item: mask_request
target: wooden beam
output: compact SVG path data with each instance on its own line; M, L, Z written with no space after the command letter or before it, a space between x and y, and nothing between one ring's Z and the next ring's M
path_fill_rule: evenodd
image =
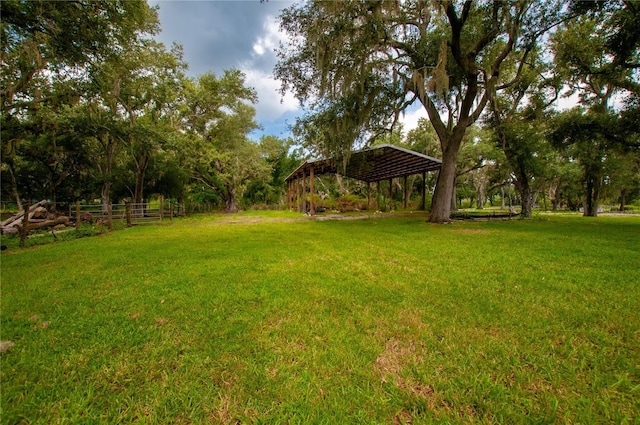
M422 204L421 208L423 211L426 210L426 172L423 172L422 175L422 188L421 186L422 191L421 196L422 194Z
M313 216L315 215L314 194L315 196L314 175L314 167L315 166L311 165L310 170L310 215Z
M302 213L306 213L307 210L306 205L307 207L306 198L307 191L306 186L306 172L304 169L302 172Z
M286 180L288 181L285 181L285 197L286 207L288 211L290 208L290 197L289 199L290 192L289 187L290 189L290 181Z
M408 196L407 187L407 176L404 176L403 193L403 208L406 209L407 207L407 194Z
M300 183L299 176L296 176L296 209L299 213L301 209L300 204Z

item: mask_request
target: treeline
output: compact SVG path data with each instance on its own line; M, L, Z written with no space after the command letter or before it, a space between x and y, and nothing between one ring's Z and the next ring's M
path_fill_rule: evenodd
M296 132L310 149L335 154L351 150L354 146L372 144L393 127L409 105L419 103L430 120L427 126L435 140L433 153L443 160L432 198L430 222L446 222L461 197L475 197L482 204L492 188L514 187L521 202L523 216L530 216L533 205L541 198L555 206L582 207L585 215L597 215L601 199L616 200L621 206L638 197L640 132L640 2L634 0L586 1L576 0L470 1L303 2L294 4L280 14L281 29L299 42L281 46L275 72L282 82L282 90L292 92L308 106L307 113L296 125ZM558 114L559 105L567 97L578 107ZM409 139L409 148L419 146Z
M181 46L175 45L169 49L152 38L159 30L157 12L144 1L77 2L9 1L1 2L2 72L1 82L2 200L20 203L25 199L48 199L55 203L100 200L103 204L125 200L139 203L156 196L217 206L228 211L235 211L242 205L279 203L283 196L284 178L299 163L290 141L268 136L255 143L247 135L256 128L254 104L257 100L255 91L245 85L244 74L230 69L220 76L209 73L193 78L186 77L187 65L183 60Z
M592 193L592 202L598 200L591 215L597 215L598 210L629 211L640 211L640 200L640 156L635 148L622 141L626 130L620 127L627 121L615 116L607 116L607 126L598 129L597 124L586 122L594 116L578 109L561 112L546 111L545 119L521 120L511 126L511 139L520 143L517 147L523 151L516 156L517 160L510 159L496 130L491 124L490 118L468 130L463 139L456 163L455 191L451 207L452 211L462 208L473 208L482 209L490 206L505 209L517 207L524 214L530 214L534 206L544 210L554 210L584 211L588 197L587 186L588 181L601 181L596 193ZM437 157L440 153L438 139L429 120L420 119L416 128L404 133L401 128L379 139L376 143L389 143ZM584 135L584 140L578 139L571 143L564 139L566 132L575 132ZM427 177L427 185L433 190L436 184L436 175L430 173ZM415 177L411 193L415 194L420 183ZM606 148L599 146L598 141L613 140ZM596 178L589 180L588 172L594 173ZM601 150L600 156L593 155L596 148ZM588 168L594 161L598 166Z
M433 195L431 221L447 221L451 210L474 203L478 208L508 199L521 204L523 216L530 216L533 207L583 209L585 215L597 215L601 203L617 204L619 209L640 198L640 3L633 1L582 2L578 1L398 2L307 2L293 5L280 14L281 29L304 42L283 46L275 73L308 108L294 128L295 142L268 136L255 143L247 137L258 125L255 120L256 91L246 86L244 74L235 70L189 78L180 45L168 48L153 39L159 30L157 12L144 1L1 1L2 74L0 79L2 160L1 193L3 202L48 199L54 202L92 201L141 203L157 196L234 211L252 205L284 205L284 178L304 159L302 152L327 157L376 143L394 143L444 160L441 173L428 176ZM362 184L323 177L316 186L332 199L362 192ZM405 135L397 122L400 115L413 102L421 103L430 118ZM579 99L577 108L558 113L557 104L567 95Z

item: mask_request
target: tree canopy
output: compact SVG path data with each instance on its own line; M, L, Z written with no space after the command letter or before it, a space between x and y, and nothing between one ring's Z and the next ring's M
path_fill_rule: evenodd
M100 198L104 207L115 198L141 203L150 195L161 194L181 199L188 193L231 211L236 210L250 179L269 185L277 184L269 178L273 167L281 166L280 162L271 163L261 154L260 145L249 141L248 134L257 127L254 118L255 91L245 85L245 76L238 70L229 70L219 77L209 72L196 78L187 78L181 47L175 44L170 50L153 38L159 29L157 10L143 1L85 2L9 1L0 2L2 17L2 73L0 92L2 99L2 200L13 199L20 205L22 199L36 197L67 201ZM290 146L289 142L273 138L270 145Z
M284 179L302 160L312 155L349 158L350 151L381 143L393 143L443 159L440 174L428 177L427 185L433 190L430 221L443 222L464 203L482 208L489 202L517 199L526 218L540 201L553 207L584 208L584 215L596 215L601 201L618 202L621 209L640 196L640 32L637 25L640 6L637 0L575 1L563 0L409 1L312 1L293 4L279 15L280 27L290 37L280 47L274 74L282 81L281 91L293 91L307 111L291 128L296 140L265 136L258 143L248 137L259 126L255 117L256 93L240 70L190 76L180 45L165 46L154 39L160 28L156 9L143 0L102 2L85 0L65 2L7 0L0 2L0 37L2 41L0 85L3 202L35 198L64 202L87 200L143 202L157 195L211 204L231 212L251 204L285 204ZM317 181L325 196L346 197L364 194L363 185L338 179ZM429 118L407 133L399 121L411 105L420 106ZM559 113L557 103L570 95L578 99L578 108ZM410 196L421 177L408 179Z
M507 63L524 64L529 52L539 38L559 20L562 3L525 1L454 2L450 1L364 2L329 2L313 1L291 6L280 15L282 29L288 33L292 41L280 50L280 60L275 73L283 82L283 90L292 90L302 102L309 102L312 111L302 125L318 139L315 143L329 151L347 151L362 138L376 134L379 129L393 123L404 109L415 101L419 101L426 111L440 142L443 162L433 200L431 220L437 222L448 221L455 176L455 163L466 129L478 120L491 96L501 87L515 84L522 74L502 75Z
M282 90L294 92L311 111L296 124L297 134L314 148L327 154L345 154L355 147L370 144L384 132L392 130L400 114L415 101L422 105L438 138L443 162L435 190L430 221L441 222L449 219L451 200L455 195L457 158L467 129L485 115L484 124L493 126L513 172L513 178L523 200L524 215L529 217L534 199L533 179L541 179L540 159L548 156L542 144L547 138L537 121L550 112L550 107L564 88L581 95L584 103L623 92L637 93L638 79L638 3L633 1L580 2L560 1L463 1L411 1L335 2L313 1L292 5L280 15L281 28L292 40L281 47L275 75L283 81Z

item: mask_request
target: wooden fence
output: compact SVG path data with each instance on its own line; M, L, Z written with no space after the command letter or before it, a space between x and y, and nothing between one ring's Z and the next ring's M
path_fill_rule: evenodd
M74 206L70 206L69 216L75 218L76 227L78 228L82 222L91 222L104 224L111 228L114 222L119 222L129 226L147 224L155 224L167 219L171 219L177 215L177 211L172 202L168 202L168 206L163 200L155 206L145 203L103 204L91 204L87 205L78 203Z

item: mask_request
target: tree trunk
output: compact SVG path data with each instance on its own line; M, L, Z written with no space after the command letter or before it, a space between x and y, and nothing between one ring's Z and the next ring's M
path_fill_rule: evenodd
M621 190L619 201L620 202L619 209L620 212L624 212L625 208L626 200L626 192L627 192L626 188Z
M525 182L516 181L516 185L521 198L521 216L525 218L531 218L532 214L532 210L534 202L532 189L527 180L523 181Z
M134 204L142 204L143 202L144 178L145 180L146 171L149 162L149 158L147 154L143 154L137 162L136 177L136 182L134 198Z
M586 191L584 205L584 209L583 216L597 217L598 213L599 205L600 179L596 172L596 174L588 175L586 180Z
M477 209L484 209L484 204L486 196L485 193L485 187L484 182L477 187L476 192L476 197Z
M102 210L103 214L106 214L108 211L108 204L110 204L110 190L111 182L105 182L103 185L101 192L101 196Z
M559 190L560 183L559 181L555 181L550 184L548 192L548 196L551 202L552 207L552 211L557 211L560 205L560 198L561 198Z
M225 212L229 213L233 213L238 212L238 209L236 199L236 190L234 189L230 189L227 198L225 201Z
M22 202L20 197L19 195L17 181L15 177L13 163L9 163L7 168L8 168L9 173L11 181L11 191L14 198L16 202L18 211L22 210L23 208Z
M455 194L456 161L457 157L459 144L462 137L461 136L457 143L451 140L447 145L447 149L443 152L442 165L438 175L437 182L433 197L430 220L429 221L433 223L442 223L450 221L451 201Z

